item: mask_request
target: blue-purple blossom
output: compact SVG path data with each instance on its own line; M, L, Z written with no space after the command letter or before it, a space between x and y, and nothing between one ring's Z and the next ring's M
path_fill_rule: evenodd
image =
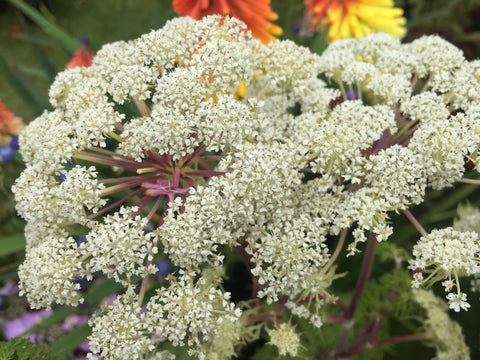
M159 282L160 283L164 282L169 272L169 263L166 261L163 260L158 262L157 261L156 265L158 269L157 278Z
M0 146L0 162L11 162L14 158L14 151L19 149L19 147L18 138L14 137L12 137L9 144L4 146Z
M4 326L4 335L7 340L20 335L42 320L42 319L51 315L53 311L41 310L40 311L28 312L17 318L6 322ZM41 335L35 334L29 334L24 337L27 338L32 342L37 340L41 340Z

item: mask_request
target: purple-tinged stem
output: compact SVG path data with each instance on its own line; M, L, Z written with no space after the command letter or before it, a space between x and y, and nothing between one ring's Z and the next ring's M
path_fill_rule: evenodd
M400 335L388 338L380 339L375 341L373 345L379 345L395 343L424 340L428 339L428 334L425 332L421 333L403 335Z
M118 206L122 204L131 198L145 190L142 188L140 188L131 193L127 196L117 201L102 209L96 213L88 216L89 219L94 218L105 213Z
M105 149L96 147L91 147L87 150L96 152L101 153L112 156L113 157L121 158L132 162L136 162L134 158L124 155ZM83 151L84 153L88 154L90 154L85 151Z
M374 329L376 318L372 319L362 328L351 342L349 348L349 350L357 347L361 345L371 334L373 329Z
M410 141L411 137L416 130L416 127L414 127L410 129L404 134L393 142L395 144L400 144L404 146Z
M179 187L181 171L179 167L177 166L175 166L174 171L174 178L173 185L176 189L177 188Z
M374 342L379 328L381 323L381 319L378 317L377 316L374 320L374 322L371 331L370 338L370 342Z
M370 232L367 242L366 250L365 251L360 274L358 278L350 305L345 315L345 320L342 325L337 342L337 354L344 352L347 340L354 322L354 317L359 303L364 291L372 270L377 244L378 243L375 232Z
M195 158L199 156L206 150L207 146L205 145L201 145L192 153L188 155L187 156L184 160L184 166L186 166L190 165Z
M225 172L220 171L206 170L193 170L191 171L186 172L183 174L190 176L212 177L215 176L221 176L225 175Z
M379 153L382 149L386 148L388 144L392 137L392 136L389 130L385 130L382 136L377 142L372 150L371 155L374 155Z
M426 236L427 234L426 230L423 227L408 209L403 210L403 211L406 216L411 222L414 226L420 233L422 236Z
M141 115L145 117L151 117L150 109L148 107L145 103L145 102L139 99L135 96L132 96L132 98Z
M139 208L138 209L135 213L131 214L132 218L138 215L143 209L153 198L153 197L146 195L148 196L145 196L137 202L134 206Z
M139 292L138 305L138 306L142 306L143 300L145 295L146 289L148 282L149 274L145 275L142 281ZM156 247L158 242L158 236L153 242L153 247ZM152 261L151 260L147 260L146 268L147 266L147 268L151 265Z
M127 169L136 170L145 166L141 163L128 161L126 160L115 159L105 156L84 152L79 152L73 157L80 159L97 163L119 167Z
M221 156L202 156L201 160L202 158L205 161L220 161L225 157Z
M129 181L134 181L138 180L138 183L141 184L141 183L151 179L157 179L159 175L155 174L149 174L147 175L140 175L124 177L101 179L97 181L100 183L106 184L111 183L121 183Z
M211 168L206 162L205 160L204 162L204 158L197 158L197 163L202 167L207 170L211 170Z
M117 192L139 186L139 183L136 181L131 181L129 182L122 183L112 186L111 186L102 190L102 196L106 196Z
M147 219L150 221L153 216L156 212L160 204L164 197L165 196L159 196L155 202L154 206L152 208L149 212L147 216Z
M157 153L153 151L150 150L146 152L146 154L148 159L164 167L169 167L169 161L168 161L163 157Z
M403 335L396 336L388 338L382 339L367 343L367 344L347 352L342 353L337 355L341 358L350 358L354 356L370 349L374 347L386 344L391 344L405 342L416 341L420 341L428 339L428 335L425 331L424 333L420 333Z
M189 186L195 188L197 187L197 183L192 179L189 177L182 176L181 179L184 182Z
M124 130L124 126L119 122L115 122L117 123L114 123L115 128L116 128L121 132L125 131Z
M252 298L257 298L257 294L260 289L260 285L257 280L256 277L251 274L251 270L255 267L255 265L251 260L251 256L247 253L243 245L239 245L234 248L235 250L242 260L243 263L250 273L252 281Z

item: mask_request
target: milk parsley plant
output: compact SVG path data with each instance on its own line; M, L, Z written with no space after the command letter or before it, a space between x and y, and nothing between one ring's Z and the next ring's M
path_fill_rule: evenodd
M90 67L69 69L58 75L49 92L53 110L38 117L20 135L20 149L27 166L14 187L18 213L26 220L27 255L19 271L21 292L34 308L50 308L56 304L77 305L84 301L78 280L113 279L125 288L115 301L91 315L90 359L167 359L184 345L193 359L226 359L241 354L244 344L260 339L266 358L287 355L302 358L348 358L366 351L382 351L382 345L419 340L436 347L439 358L453 353L464 359L469 354L460 327L447 316L445 303L426 290L410 288L441 281L447 284L449 306L455 310L469 308L457 278L478 272L478 236L469 231L440 229L427 233L408 209L423 202L427 188L445 189L463 180L465 157L478 164L480 62L466 62L460 50L437 36L426 36L406 45L386 34L373 34L359 40L346 39L335 42L320 56L287 40L265 44L253 38L244 23L231 17L210 16L198 21L188 18L171 19L164 27L132 41L107 44L97 53ZM405 213L422 235L412 255L388 240L395 228L390 221L391 212ZM238 280L250 286L251 297L235 300L225 283L231 263L240 260L249 276ZM447 345L438 341L438 326L455 325L454 339ZM157 263L166 257L173 265L166 281L159 282ZM409 324L400 335L389 331L392 320ZM341 289L336 283L359 274L354 286ZM369 282L375 259L385 274ZM363 257L361 267L347 276L348 263ZM237 92L241 82L247 86L243 96Z

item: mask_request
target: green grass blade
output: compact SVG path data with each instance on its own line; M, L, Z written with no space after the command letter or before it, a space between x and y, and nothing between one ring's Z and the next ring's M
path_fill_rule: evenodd
M30 93L38 108L42 110L36 115L40 115L45 109L51 110L52 108L48 100L48 98L43 95L31 81L21 70L17 65L13 69L14 74L27 91Z
M0 256L4 256L12 254L17 252L24 251L26 243L25 238L23 234L19 234L15 235L9 236L4 236L0 237Z
M43 69L34 67L26 66L18 66L19 70L26 75L35 77L44 80L51 80L51 77L49 73Z
M30 44L37 58L48 76L47 81L52 82L58 72L58 70L54 63L50 59L43 51L37 43L36 41L31 41L30 40ZM33 40L34 36L32 34L30 27L28 23L24 17L19 17L21 25L25 33L29 35L30 39Z
M48 20L40 13L36 9L25 3L21 0L10 0L10 2L36 23L40 27L49 35L61 44L66 50L72 54L80 47L77 40L62 29Z
M1 54L0 55L0 73L9 83L12 89L21 97L34 113L36 117L41 114L44 110L46 105L48 105L45 100L40 100L40 104L38 101L39 94L33 95L24 82L20 80L18 76L19 69L16 74Z
M85 341L87 336L91 335L91 329L88 324L84 324L74 329L68 333L64 336L52 343L48 350L52 354L53 354L60 359L63 359L67 355L74 351L77 347Z

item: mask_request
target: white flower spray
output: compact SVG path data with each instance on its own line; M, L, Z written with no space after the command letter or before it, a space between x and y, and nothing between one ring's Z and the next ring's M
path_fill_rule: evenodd
M360 40L337 40L320 56L289 41L276 41L266 45L254 39L241 21L214 15L198 22L188 18L170 20L164 28L128 42L108 43L98 52L91 67L68 70L58 75L49 92L54 109L33 121L20 136L21 152L27 166L14 187L18 213L26 220L27 256L19 271L21 291L35 309L56 304L77 305L83 301L77 279L93 280L103 274L124 286L125 292L91 319L91 358L118 359L158 359L170 356L159 347L162 342L189 346L189 354L200 359L225 359L235 354L240 344L259 338L261 323L282 355L301 352L301 329L279 318L281 312L308 320L316 328L323 326L323 304L340 307L342 324L335 354L345 356L358 350L346 347L352 323L372 267L377 243L388 239L394 230L389 221L389 211L403 211L424 235L414 249L415 286L430 280L446 279L447 296L453 310L469 308L458 284L458 274L478 272L478 237L470 233L446 229L427 233L407 209L423 202L426 188L443 189L463 180L465 156L476 161L480 143L478 82L475 65L468 63L458 49L438 37L424 37L406 45L385 34L374 34ZM367 242L363 264L350 306L342 305L329 287L338 276L335 262L347 240L350 227L353 235L347 254L355 255L358 243ZM234 303L222 284L229 249L235 250L251 273L253 288L250 302ZM153 281L156 260L167 255L176 269L161 286ZM327 239L340 236L336 249ZM241 97L236 90L245 84L247 92ZM422 272L431 273L425 280Z

